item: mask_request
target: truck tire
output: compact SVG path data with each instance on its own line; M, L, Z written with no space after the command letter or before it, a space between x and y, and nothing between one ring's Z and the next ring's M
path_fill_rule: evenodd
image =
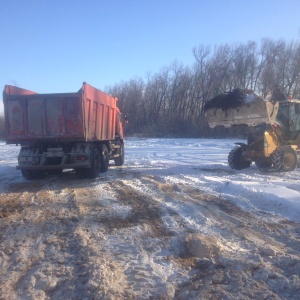
M97 177L99 175L101 166L101 159L99 151L96 147L95 149L94 147L92 156L91 167L85 171L87 171L87 176L92 179Z
M272 161L273 167L275 171L281 171L285 172L292 171L296 168L297 164L297 154L294 149L290 148L285 148L287 149L278 149L273 152L272 157Z
M30 170L22 169L21 172L24 178L28 180L39 179L44 179L46 174L45 171L41 170Z
M101 162L100 153L98 149L96 148L94 148L92 153L91 160L91 167L89 168L77 168L75 169L76 175L78 179L84 179L88 178L91 179L95 178L99 175L101 166Z
M49 170L47 171L48 175L54 175L58 176L62 174L63 170L61 169L52 169L54 170Z
M107 146L104 144L102 144L101 147L100 157L101 161L100 171L102 172L106 172L108 170L109 164L109 155Z
M250 161L245 160L242 156L243 149L241 148L243 147L237 147L233 149L232 149L229 154L228 157L228 161L229 165L232 169L239 170L245 169L249 167L251 167L250 166L252 162Z
M101 166L101 160L99 150L96 148L94 148L92 153L91 160L91 167L89 168L79 168L75 169L76 174L79 179L83 179L87 178L91 179L96 178L99 174Z
M122 142L120 145L119 152L118 150L119 157L115 158L115 165L118 166L122 166L124 164L125 156L124 149L124 145Z
M82 168L77 168L76 170L75 168L76 175L78 179L84 179L89 178L88 170L90 169Z

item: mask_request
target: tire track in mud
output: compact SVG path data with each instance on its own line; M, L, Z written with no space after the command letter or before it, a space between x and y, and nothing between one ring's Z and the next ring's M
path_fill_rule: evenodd
M185 291L176 293L178 299L186 299L187 295L197 298L206 294L208 298L213 295L225 296L227 292L231 293L232 284L242 285L243 280L249 282L248 287L240 291L241 297L250 298L254 295L261 297L275 297L284 293L280 283L282 276L290 277L299 273L295 268L300 265L299 254L300 239L295 239L299 225L292 222L284 221L280 218L264 218L264 215L258 215L245 211L230 201L206 193L187 184L173 184L159 176L148 175L142 176L129 184L122 182L120 201L127 192L127 200L131 196L133 207L135 200L145 203L151 203L159 208L156 217L166 232L171 233L167 236L172 237L172 230L168 230L168 224L164 222L167 214L173 221L181 226L177 236L193 233L203 233L217 237L223 246L222 252L216 261L202 261L189 255L182 246L181 252L177 253L170 251L170 263L182 269L190 268L188 280L182 279L180 283L175 284L180 290ZM183 210L187 208L187 214L191 213L191 208L202 213L204 218L210 219L209 231L199 229L185 220L186 216ZM290 298L294 296L299 288L291 283L289 287ZM166 244L166 238L159 241L165 245L165 249L170 248L170 244ZM153 191L151 195L147 194L149 189ZM260 283L256 283L260 278L264 280ZM289 240L288 234L294 238ZM216 283L211 286L210 281ZM191 291L197 289L193 295ZM194 214L193 219L198 215ZM177 274L179 278L180 270Z
M56 217L58 223L56 229L47 239L47 256L52 262L52 267L55 275L53 278L54 283L47 292L47 296L53 299L57 299L69 297L75 299L81 299L86 296L84 287L88 280L88 258L86 250L82 245L82 241L80 236L77 232L78 225L80 218L79 211L74 199L74 190L67 190L69 189L63 191L64 197L64 205L65 213ZM59 281L57 275L63 276Z
M13 299L18 298L18 294L21 288L20 297L27 297L26 292L27 288L23 289L26 286L24 282L29 281L32 271L36 266L38 261L44 257L44 250L43 239L40 234L43 231L48 211L48 207L42 210L39 205L45 205L44 196L51 198L51 193L46 193L40 190L44 188L42 183L35 182L31 184L26 183L18 184L8 188L6 193L1 196L1 207L10 208L5 210L6 213L1 220L1 224L3 229L0 251L1 255L0 259L3 273L1 271L1 295L6 299ZM18 209L10 209L16 207Z
M78 297L78 292L74 294L75 299L81 299L85 298L90 299L94 298L96 299L109 294L110 296L122 298L130 297L130 293L125 289L128 289L126 278L121 267L113 258L107 249L102 245L102 241L108 233L103 229L107 227L106 219L101 217L102 211L105 207L101 203L101 196L96 189L89 190L83 189L74 190L73 199L73 203L78 213L78 224L76 228L73 232L74 238L72 241L72 252L75 256L79 253L79 261L77 257L75 264L77 266L73 276L80 278L78 286L82 297ZM86 260L82 263L80 259Z
M111 184L118 193L121 201L124 199L133 207L133 215L132 220L136 222L135 214L141 213L139 217L144 222L148 223L151 221L149 225L153 232L160 230L159 236L170 236L174 235L174 230L169 230L163 219L167 213L173 221L178 223L183 232L196 232L185 221L183 215L165 203L177 201L186 205L196 206L197 210L201 211L205 218L210 219L210 226L215 228L218 235L223 244L226 245L226 240L230 240L227 249L233 251L239 246L250 252L253 247L266 254L277 253L283 254L288 253L292 255L299 255L299 240L289 239L289 231L299 230L300 224L282 220L271 222L266 219L262 216L245 211L230 201L206 193L196 188L183 184L173 184L166 182L163 177L147 175L140 178L140 184L147 186L153 186L156 191L159 202L151 197L141 193L131 188L123 183L120 188L116 188L115 182ZM149 205L156 208L149 211L145 208ZM143 219L144 212L147 217ZM128 220L126 222L133 223Z
M115 191L115 185L111 190L120 196L122 201L120 207L124 207L123 198L129 196L130 203L133 207L132 212L128 215L128 219L119 216L113 212L106 216L105 212L109 211L109 203L112 199L102 199L94 185L84 182L85 187L72 185L68 188L64 188L64 184L58 184L54 187L50 188L42 183L31 186L27 184L16 186L11 192L8 201L15 201L14 205L18 205L16 197L28 203L28 210L17 214L21 224L14 224L14 231L18 231L21 227L26 238L26 244L20 245L15 242L19 240L14 232L7 232L6 237L10 236L10 250L4 250L8 253L5 258L7 265L13 266L18 256L22 267L6 270L12 275L6 284L12 287L1 294L7 298L26 299L41 299L49 297L53 299L60 299L68 297L75 299L89 298L91 295L100 297L106 294L122 298L134 298L142 291L148 294L149 279L147 275L154 268L141 266L142 262L137 257L142 249L135 251L131 244L126 242L116 245L120 250L117 258L121 258L120 252L129 254L122 259L117 259L106 247L108 243L101 246L102 240L120 230L141 225L147 232L144 236L156 237L165 233L160 225L157 208L144 201L135 193L131 191L121 194L125 184L121 183ZM157 289L157 283L161 280L160 276L152 275L153 292ZM27 250L38 248L38 252L33 259ZM16 218L12 208L6 219ZM133 262L126 268L130 254ZM24 247L27 252L20 253ZM108 203L101 204L103 200ZM106 186L106 190L112 186ZM116 203L121 199L115 199ZM153 227L151 221L156 225Z
M158 175L136 174L127 173L120 179L105 177L92 181L83 181L63 179L59 182L47 181L25 182L9 187L0 199L0 203L3 207L1 220L2 238L0 248L1 283L0 292L2 299L100 299L104 297L111 299L188 299L196 299L204 296L208 299L213 296L226 298L238 289L241 297L247 299L263 296L276 299L277 295L283 295L281 288L284 274L289 280L290 298L300 289L295 278L293 283L293 276L299 276L300 225L275 218L273 223L262 215L257 216L238 207L230 201L210 195L184 182L173 183L171 177L166 178ZM187 234L200 234L215 235L224 247L219 257L203 259L192 256L187 252L184 238Z
M125 226L129 226L146 225L149 229L149 233L151 237L166 237L174 235L166 229L161 219L160 204L156 201L149 195L143 194L122 182L119 182L109 183L109 184L116 194L118 201L122 203L131 207L131 211L128 217L125 222L126 222ZM119 226L123 227L123 222L118 223L113 220L112 225L117 227Z
M142 180L146 186L154 185L165 203L179 203L176 212L182 211L176 215L180 218L185 218L182 208L189 205L202 212L204 217L214 220L210 224L208 233L204 227L204 234L216 236L224 247L215 261L201 261L182 256L179 260L174 257L175 261L183 264L188 263L196 272L190 274L189 282L183 282L178 287L183 291L176 293L177 299L196 298L209 298L213 295L218 298L226 298L227 292L232 293L231 286L241 286L241 282L249 282L242 288L233 288L235 294L242 298L276 298L296 299L300 289L299 280L299 274L300 261L299 257L300 241L300 223L291 222L274 216L266 216L245 211L230 201L208 194L188 184L174 183L170 179L166 180L162 177L147 175ZM174 211L174 206L167 205L166 210ZM281 284L285 280L286 288ZM183 224L188 224L182 219ZM211 281L216 284L211 285Z
M299 255L299 241L295 243L290 241L288 237L288 231L295 227L299 229L300 224L288 221L281 220L272 223L262 216L246 211L230 201L206 193L196 188L183 184L174 184L167 182L162 178L147 176L144 180L148 181L155 185L159 191L163 193L165 198L174 201L183 202L187 204L190 203L197 206L204 216L212 220L214 224L212 226L216 228L222 238L243 243L245 249L253 249L253 246L262 248L267 252L273 252L287 253ZM287 234L282 235L283 231Z
M1 276L1 289L4 299L42 299L46 298L57 299L81 299L105 295L111 282L115 282L116 289L114 294L121 296L122 289L117 284L119 274L111 275L116 268L115 262L110 260L109 255L90 246L87 227L86 229L85 224L89 219L88 211L81 202L80 188L64 188L64 184L56 184L52 189L40 182L31 184L23 184L14 186L7 195L1 199L1 204L7 203L2 225L4 232L0 260L3 272ZM23 210L15 210L22 202L27 203ZM93 199L93 190L87 193L87 199Z
M115 196L117 201L123 205L130 207L130 211L126 219L122 218L105 219L108 224L107 233L114 236L109 241L109 247L113 258L121 265L128 284L128 290L131 296L140 299L149 299L153 297L160 299L166 299L174 294L175 290L174 286L168 282L168 275L163 265L167 264L167 259L157 257L157 253L161 252L167 245L167 241L173 237L174 233L166 229L161 218L161 212L160 203L154 200L150 195L139 190L127 184L126 180L120 180L107 183L111 189ZM139 182L141 178L140 176L135 176L135 181ZM177 276L182 276L179 271ZM164 264L160 261L165 260Z

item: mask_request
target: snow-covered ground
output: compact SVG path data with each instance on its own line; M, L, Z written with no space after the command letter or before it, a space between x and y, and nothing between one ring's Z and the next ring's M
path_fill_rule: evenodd
M236 141L225 139L151 139L127 138L125 148L126 161L123 167L111 166L108 172L100 174L96 180L78 180L72 171L64 172L60 178L52 177L38 181L26 181L16 169L18 147L0 143L0 298L7 299L222 299L300 299L300 169L286 173L259 170L255 165L241 171L231 170L227 163L227 156Z
M248 169L237 171L231 170L228 165L227 158L229 152L234 146L234 142L241 142L241 140L215 139L130 139L127 143L127 148L126 167L132 169L149 172L153 174L165 175L165 179L173 183L185 182L204 191L230 200L245 209L251 210L259 212L264 211L281 216L296 222L300 221L300 169L289 173L273 173L259 170L254 164Z

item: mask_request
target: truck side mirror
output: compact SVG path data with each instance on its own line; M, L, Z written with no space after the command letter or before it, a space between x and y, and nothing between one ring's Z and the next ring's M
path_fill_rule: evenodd
M295 112L296 114L300 114L300 103L295 103Z

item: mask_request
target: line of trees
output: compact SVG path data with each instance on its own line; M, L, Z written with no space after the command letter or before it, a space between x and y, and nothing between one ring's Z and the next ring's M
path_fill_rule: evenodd
M195 60L193 66L185 66L178 62L174 62L168 66L164 67L157 73L149 74L143 78L136 78L107 88L106 92L119 98L118 105L122 112L126 113L129 120L126 130L127 135L179 137L219 137L247 134L247 129L239 126L228 129L220 128L210 129L205 119L203 109L208 100L222 93L231 91L237 88L252 90L263 98L275 88L300 100L300 42L264 39L259 45L251 41L245 44L231 45L226 44L213 47L201 45L192 49ZM4 117L0 114L0 139L4 137Z
M275 88L279 89L286 94L292 94L294 98L300 98L300 43L295 41L287 42L282 40L278 41L263 39L259 45L254 42L236 45L230 45L226 44L213 47L201 45L193 49L195 63L191 66L185 66L179 62L175 62L154 74L148 74L144 79L136 78L110 87L105 91L119 98L118 104L122 112L126 112L129 120L126 130L128 135L190 137L200 137L234 135L245 133L245 128L238 127L227 130L221 128L213 130L209 128L205 120L203 108L206 102L217 95L238 88L252 90L263 98Z

